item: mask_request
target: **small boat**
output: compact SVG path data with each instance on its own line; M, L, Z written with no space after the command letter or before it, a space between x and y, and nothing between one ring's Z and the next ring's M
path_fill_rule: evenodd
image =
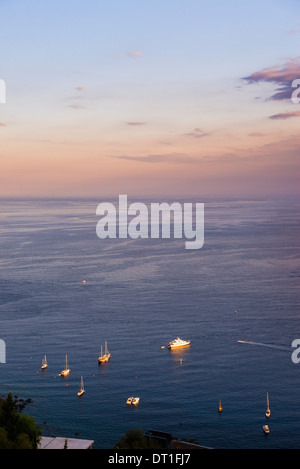
M221 413L223 410L223 408L221 404L221 399L219 402L218 412Z
M79 397L83 395L85 391L83 382L83 378L81 375L81 385L80 392L79 390L77 394Z
M264 433L269 434L270 433L270 429L269 429L268 425L264 425L263 427Z
M47 363L47 359L45 354L43 361L42 359L42 363L41 368L43 370L47 368L48 364Z
M101 363L101 364L109 361L111 355L108 350L107 346L107 342L105 342L105 351L104 355L102 351L102 345L101 348L100 356L98 358L99 363Z
M66 356L66 360L65 369L61 371L61 375L63 376L67 376L68 375L70 371L68 363L67 354Z
M269 406L269 400L268 391L267 394L267 409L265 413L266 417L270 418L271 412Z
M128 397L126 402L128 406L129 405L133 405L135 406L139 404L140 398L138 397L134 397L130 396L132 397Z
M169 342L168 347L168 348L172 349L173 348L182 347L190 345L190 340L186 341L178 337L172 341Z

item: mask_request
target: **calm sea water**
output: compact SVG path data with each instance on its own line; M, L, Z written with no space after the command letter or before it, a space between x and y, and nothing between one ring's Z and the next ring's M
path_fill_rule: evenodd
M291 197L281 200L198 200L205 203L205 244L201 250L187 251L182 240L100 240L96 235L96 207L100 200L21 200L2 198L0 202L0 338L6 341L6 364L0 364L0 395L11 392L21 398L34 400L25 410L43 427L43 435L95 439L95 447L110 448L130 428L154 429L169 432L182 438L193 438L201 444L215 448L300 448L300 366L291 362L292 340L300 338L299 289L299 202ZM191 347L177 353L162 347L177 336L191 340ZM112 359L106 366L99 366L97 360L100 349L107 340ZM125 405L129 395L140 396L140 405L135 408ZM58 376L64 366L67 353L71 370L67 379ZM265 416L267 391L270 398L271 418L267 421ZM86 391L82 398L77 397L82 375ZM48 369L43 373L40 368L45 353L48 360ZM261 427L269 423L270 435L265 435ZM224 409L220 416L217 411L220 398Z

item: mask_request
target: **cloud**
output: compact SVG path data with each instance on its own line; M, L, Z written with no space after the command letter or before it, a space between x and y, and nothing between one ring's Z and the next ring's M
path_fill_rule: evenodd
M85 90L86 88L83 86L79 86L75 88L76 90L80 92Z
M288 119L294 117L300 117L300 111L292 111L294 112L289 112L281 113L270 116L269 115L269 119L276 120L284 119Z
M142 52L138 51L132 51L128 53L128 56L133 58L138 57L139 57L143 56Z
M113 57L118 58L124 58L126 56L132 58L138 58L143 56L143 53L140 51L135 50L137 51L132 51L125 53L127 54L121 53L117 53L113 54Z
M145 163L165 163L184 164L188 164L200 161L183 153L170 153L168 154L149 154L146 156L129 156L125 155L119 156L114 156L114 158L140 162Z
M204 131L200 128L195 128L193 131L185 134L186 136L190 136L196 138L200 138L211 135L210 134Z
M259 132L251 132L253 133L248 133L249 136L254 137L262 137L266 135L266 134Z
M1 122L0 123L0 127L4 127L7 125L5 123Z
M214 164L214 165L219 164L221 168L223 164L228 165L231 163L236 167L260 168L261 164L270 166L274 165L274 168L281 165L296 164L299 168L299 159L300 137L297 135L291 135L287 140L287 138L262 144L256 146L252 145L246 148L233 148L231 152L227 150L227 151L217 153L208 157L202 157L199 162Z
M140 126L145 125L145 122L133 121L129 122L127 122L127 125L134 126Z
M295 30L290 30L286 32L289 34L296 34L300 33L300 29L293 29Z
M225 149L210 155L192 156L185 153L177 153L149 154L145 156L132 156L126 155L114 156L113 158L151 165L160 164L168 164L174 167L179 166L179 174L181 171L180 165L185 165L190 167L191 171L189 171L191 178L206 174L210 175L214 178L216 174L227 174L229 178L231 173L236 174L262 174L263 171L269 169L280 178L281 173L297 174L299 166L299 153L300 137L297 135L292 135L287 139L281 140L256 146L252 145L246 148L239 148ZM201 168L201 173L195 168Z
M85 107L77 104L72 104L67 106L73 109L82 109Z
M255 72L248 76L242 78L249 84L258 83L262 82L266 82L278 85L279 86L275 89L276 93L275 93L267 99L274 100L281 100L290 99L292 95L293 89L291 86L293 80L299 78L300 78L300 57L287 61L284 65L275 65L271 67L263 69L259 71Z

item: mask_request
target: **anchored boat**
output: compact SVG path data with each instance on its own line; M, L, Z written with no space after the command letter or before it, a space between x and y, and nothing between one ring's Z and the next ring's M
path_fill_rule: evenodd
M126 400L127 405L133 405L135 406L139 404L140 398L138 397L134 397L130 396L132 397L128 397L127 402Z
M47 359L45 354L43 361L42 359L42 363L41 368L43 370L47 368L48 364L47 363Z
M178 337L172 341L169 342L168 347L168 348L172 349L173 348L182 347L190 345L190 340L186 341Z
M219 402L218 412L221 413L223 410L223 408L221 404L221 399Z
M83 382L83 378L81 375L81 385L80 392L79 390L77 394L79 397L83 395L85 391Z
M107 342L105 342L105 350L104 355L102 351L102 345L101 348L100 356L98 358L99 363L104 363L108 361L109 361L111 355L108 350L107 346Z
M268 425L264 425L263 428L264 432L267 434L271 433L270 432L270 430L268 426Z
M68 363L67 354L66 357L65 369L61 371L61 375L63 376L67 376L68 375L70 371Z

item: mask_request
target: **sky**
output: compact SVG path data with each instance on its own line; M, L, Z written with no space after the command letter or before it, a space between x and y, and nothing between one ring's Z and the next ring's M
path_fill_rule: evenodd
M6 103L0 103L0 196L116 197L120 194L136 197L168 197L282 195L299 193L300 119L300 103L292 102L292 82L300 77L300 0L183 0L110 0L63 0L0 0L0 79L6 83Z

